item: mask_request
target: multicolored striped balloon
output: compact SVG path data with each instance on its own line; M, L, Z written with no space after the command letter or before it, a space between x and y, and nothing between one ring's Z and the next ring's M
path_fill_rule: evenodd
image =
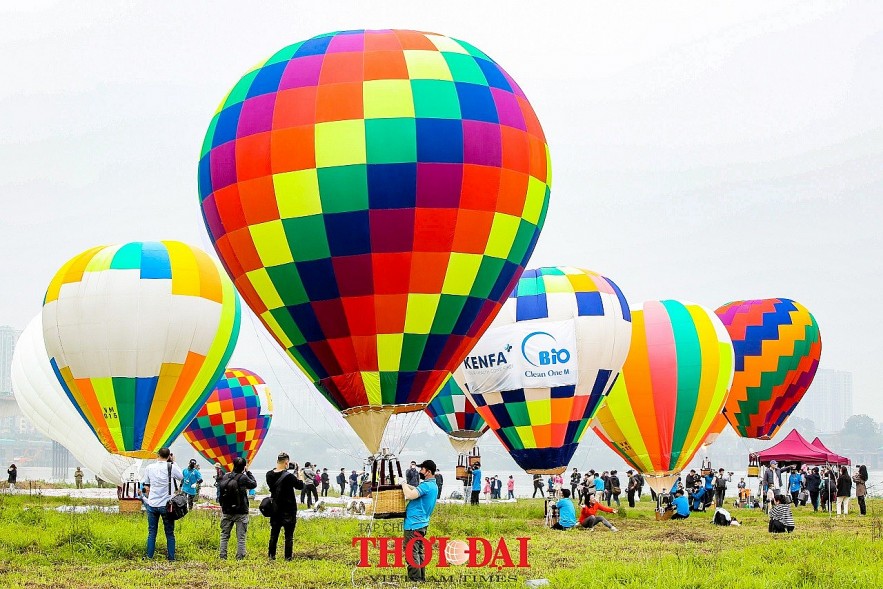
M466 454L472 450L480 437L488 430L487 424L464 393L460 385L452 376L428 405L424 412L432 419L433 423L446 433L453 448L459 454Z
M371 451L377 451L386 422L393 413L422 410L495 316L534 248L548 207L551 179L549 151L541 126L523 91L499 65L471 44L437 34L400 30L352 31L329 33L284 48L243 76L223 101L209 125L199 161L199 191L204 220L218 254L240 293L277 341L354 428Z
M714 417L715 418L701 446L707 447L713 444L728 425L728 422L723 412Z
M735 355L735 377L725 409L726 418L741 437L771 439L788 418L811 384L819 364L822 346L818 324L810 312L798 302L782 298L731 302L715 310L732 338Z
M611 280L593 272L571 267L546 267L525 271L494 323L464 363L469 398L519 466L532 474L559 474L565 470L583 435L588 422L616 379L628 352L632 328L628 304L620 290ZM538 354L531 353L531 341L550 345ZM495 375L492 368L484 368L492 359L495 366L507 366ZM574 343L573 349L563 343L564 335ZM555 376L552 369L561 365L560 373L571 372ZM551 354L556 354L560 364L555 364ZM548 351L545 362L538 356ZM495 381L509 384L495 385Z
M273 412L272 398L265 382L256 374L245 369L231 368L225 371L204 405L183 433L186 440L210 463L219 462L227 471L232 471L233 461L236 457L242 457L250 465L260 448L269 429Z
M240 303L233 286L216 262L203 251L175 240L95 247L72 258L57 272L46 291L42 316L45 343L50 362L66 394L109 452L136 458L151 458L159 448L170 445L202 406L236 346L240 323Z
M654 489L669 488L676 476L695 455L724 404L733 376L733 348L724 326L714 313L698 305L670 300L644 302L642 310L633 312L633 326L631 346L620 376L592 423L593 428L600 438L630 465L646 475L647 481Z

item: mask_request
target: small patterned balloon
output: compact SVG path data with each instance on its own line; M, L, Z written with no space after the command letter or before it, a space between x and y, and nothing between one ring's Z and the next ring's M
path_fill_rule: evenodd
M273 413L272 399L266 384L259 376L248 370L232 368L225 371L205 405L198 413L196 417L184 431L184 437L198 452L210 462L218 462L228 471L232 470L232 462L238 456L242 456L250 465L260 448L269 429Z
M732 426L741 437L771 439L781 427L803 397L813 380L819 364L822 345L818 324L812 314L801 304L792 300L780 298L731 302L715 310L732 338L735 355L735 375L724 413Z
M425 411L435 425L448 434L449 440L457 453L462 454L468 453L474 446L478 439L488 430L488 426L471 401L465 394L453 375L428 405Z

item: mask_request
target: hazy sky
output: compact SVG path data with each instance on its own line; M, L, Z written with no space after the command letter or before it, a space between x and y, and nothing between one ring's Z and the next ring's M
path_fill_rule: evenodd
M556 10L537 2L224 2L79 4L28 0L0 7L0 321L21 328L37 313L48 281L64 260L94 244L176 238L210 249L197 204L196 164L205 130L219 101L249 67L286 45L326 31L357 28L410 28L434 31L470 41L499 62L524 88L543 124L552 152L554 179L549 216L530 265L575 265L602 272L617 282L634 307L646 299L677 298L713 307L735 299L782 296L799 300L816 315L823 337L822 367L854 372L855 409L883 421L882 316L868 310L883 291L883 164L883 3L664 3L583 2ZM234 364L270 367L282 381L296 380L283 360L245 320ZM286 384L289 399L305 393L306 386Z

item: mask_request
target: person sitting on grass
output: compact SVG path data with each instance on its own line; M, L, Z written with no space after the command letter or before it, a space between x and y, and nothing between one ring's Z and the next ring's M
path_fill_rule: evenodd
M561 496L556 505L558 509L558 522L552 526L552 529L563 530L568 530L576 526L576 519L575 508L570 497L571 494L569 489L561 489Z
M619 530L614 526L604 517L596 514L600 511L617 514L617 510L606 506L601 503L595 502L593 495L586 495L584 501L584 505L581 510L580 515L580 525L585 528L593 530L598 523L602 524L612 532L616 532Z
M789 504L790 497L780 494L776 494L773 499L773 505L770 509L768 514L770 519L768 529L769 533L789 533L793 532L795 528L793 516L790 503Z
M675 497L672 501L672 506L676 512L671 517L672 520L681 519L687 519L690 514L690 508L689 503L682 489L680 489L675 493Z

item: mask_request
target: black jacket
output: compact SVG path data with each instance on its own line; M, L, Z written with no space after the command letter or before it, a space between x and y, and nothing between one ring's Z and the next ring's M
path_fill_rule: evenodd
M837 480L837 497L850 497L852 488L852 482L851 478L847 475L841 474Z
M811 473L806 476L806 487L807 491L812 492L818 492L820 488L821 478L819 474Z
M272 470L266 473L266 480L275 508L275 515L271 518L271 523L290 521L296 519L297 509L297 502L295 493L295 489L300 490L304 490L304 482L290 471L283 471L279 472ZM284 474L284 480L279 481Z
M244 515L249 513L248 490L257 488L256 481L251 472L247 470L241 473L230 472L226 474L222 480L235 478L238 486L238 491L240 496L239 507L235 509L227 509L222 506L222 513L229 515Z

